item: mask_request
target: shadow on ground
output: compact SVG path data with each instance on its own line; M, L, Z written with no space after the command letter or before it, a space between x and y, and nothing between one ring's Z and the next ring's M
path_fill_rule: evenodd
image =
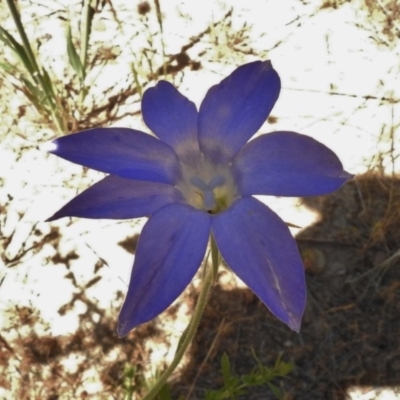
M204 399L204 390L223 386L220 362L223 352L228 352L235 374L248 374L255 365L252 348L263 363L272 366L281 352L283 360L292 362L296 368L287 377L276 382L287 394L286 399L345 399L348 388L357 385L372 387L400 385L400 259L391 258L400 248L400 180L369 175L365 175L350 182L333 195L303 199L305 204L321 213L320 221L299 234L297 239L307 270L308 301L301 331L298 335L275 319L249 290L224 291L219 287L215 287L190 353L190 360L179 381L173 385L174 399L180 395L187 396L194 383L189 399ZM247 393L242 399L274 399L267 387L259 387Z

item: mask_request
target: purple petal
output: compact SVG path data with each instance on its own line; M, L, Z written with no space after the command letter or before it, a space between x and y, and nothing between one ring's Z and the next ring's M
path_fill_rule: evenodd
M274 132L259 137L251 141L238 153L233 162L233 172L240 192L244 195L308 196L326 194L336 190L344 183L353 176L344 171L341 163L337 156L323 144L307 136L292 132Z
M213 218L212 231L222 256L228 265L239 277L261 300L270 310L273 314L295 331L299 331L306 300L305 274L297 246L287 227L277 215L257 200L251 197L246 197L237 201L226 211Z
M199 153L199 147L197 135L197 130L198 112L195 105L184 96L177 91L173 85L165 81L161 81L154 87L149 89L144 93L142 101L142 112L145 123L152 131L156 136L172 147L181 158L191 155Z
M179 160L173 149L160 140L142 132L126 128L96 128L68 135L54 140L55 149L50 152L70 161L93 169L131 179L169 183L175 183L179 176Z
M211 217L207 213L197 210L190 206L178 204L170 204L163 207L150 218L144 227L140 236L127 295L119 316L118 334L123 337L133 328L152 319L165 310L182 292L193 278L204 256L210 232Z
M129 219L137 218L151 215L160 208L169 203L183 201L181 194L172 185L154 182L137 181L110 175L95 184L74 198L47 220L50 221L69 216L88 218Z
M255 134L265 121L279 96L280 88L280 79L277 73L273 68L270 61L262 62L258 61L241 66L219 84L209 90L201 105L199 115L199 139L202 150L215 162L225 162L230 161L246 142Z

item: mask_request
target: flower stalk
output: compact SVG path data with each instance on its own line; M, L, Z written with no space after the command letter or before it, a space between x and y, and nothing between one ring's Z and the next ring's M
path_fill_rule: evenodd
M211 235L210 244L211 242L211 253L212 267L207 267L203 282L203 283L193 315L179 342L174 358L170 365L147 394L143 398L143 400L150 400L155 398L168 379L175 370L181 361L186 351L193 339L195 335L206 305L208 300L209 294L212 287L216 280L219 265L220 255L214 239Z

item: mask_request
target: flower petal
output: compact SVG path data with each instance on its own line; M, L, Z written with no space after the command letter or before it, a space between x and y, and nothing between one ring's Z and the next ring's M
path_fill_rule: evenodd
M277 73L273 68L270 61L258 61L241 66L219 84L209 90L201 105L199 113L199 139L202 150L215 162L228 162L257 131L265 121L279 96L280 88L280 79Z
M163 311L179 296L195 275L204 256L210 232L211 217L205 212L197 210L190 206L178 204L169 204L157 211L148 221L144 227L140 236L127 295L119 316L118 332L119 336L124 336L133 328L154 318Z
M95 184L74 198L64 206L51 217L47 221L55 220L63 217L70 216L88 218L129 219L137 218L151 215L166 204L174 202L184 202L182 195L171 185L160 183L131 180L112 175L110 175Z
M273 314L295 331L299 331L306 300L305 274L297 246L287 227L277 215L259 201L251 197L246 197L237 201L226 211L214 217L212 227L212 231L221 254L228 265L239 277L261 300L270 310Z
M240 192L244 195L308 196L327 194L337 189L344 183L354 176L344 171L341 163L337 156L323 144L307 136L292 132L281 131L263 135L251 141L238 153L233 162L233 172Z
M199 154L199 147L197 135L197 128L198 112L195 105L184 96L178 92L173 85L166 81L160 81L156 86L145 91L142 101L142 112L145 123L152 131L159 138L172 147L181 158L195 154Z
M126 128L96 128L61 137L53 141L54 148L50 152L70 161L93 169L127 178L166 183L175 183L179 176L179 160L173 149L160 140L142 132Z

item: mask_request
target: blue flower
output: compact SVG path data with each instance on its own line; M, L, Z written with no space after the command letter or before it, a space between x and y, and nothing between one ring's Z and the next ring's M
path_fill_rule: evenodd
M72 162L110 174L73 199L48 220L53 220L67 216L90 218L128 219L149 216L139 240L127 295L119 316L118 332L121 337L137 326L152 319L165 310L182 292L193 278L204 257L210 234L214 237L219 250L226 263L278 318L294 330L299 331L306 300L305 274L297 246L286 225L273 211L252 196L257 195L290 196L306 196L327 194L337 189L352 176L343 170L342 164L333 152L312 138L291 131L282 131L265 134L249 141L265 121L278 98L280 90L280 79L270 62L257 61L239 67L228 77L208 91L198 111L193 103L181 94L169 82L161 81L143 94L142 109L144 121L157 137L136 130L124 128L95 128L55 139L52 153Z

